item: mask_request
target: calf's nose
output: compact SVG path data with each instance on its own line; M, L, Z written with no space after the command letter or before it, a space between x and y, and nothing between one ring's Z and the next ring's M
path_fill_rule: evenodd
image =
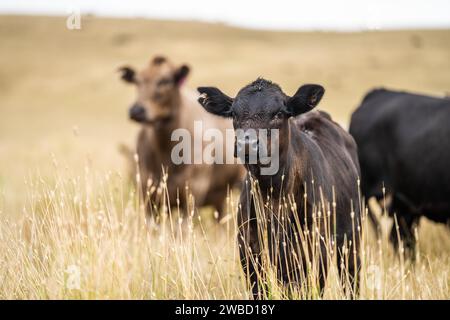
M145 119L146 113L145 108L138 104L134 104L129 110L129 115L130 119L137 121L142 121Z

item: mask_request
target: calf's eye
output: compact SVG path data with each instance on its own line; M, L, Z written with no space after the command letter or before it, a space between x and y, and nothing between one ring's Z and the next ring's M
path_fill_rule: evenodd
M284 114L282 111L280 111L276 113L274 117L275 119L279 119L283 118Z

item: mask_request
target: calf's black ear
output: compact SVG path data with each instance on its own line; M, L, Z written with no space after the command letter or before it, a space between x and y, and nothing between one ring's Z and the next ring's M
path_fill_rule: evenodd
M183 83L190 71L190 69L187 65L183 65L177 69L174 74L174 80L177 85L181 85Z
M197 90L201 95L198 101L203 107L204 109L213 114L224 117L231 117L232 115L231 109L233 101L233 99L228 96L215 87L198 87Z
M124 67L120 67L118 70L121 74L121 79L126 82L129 83L135 83L135 71L131 68L127 66L122 66Z
M322 86L314 84L307 84L300 87L297 91L292 97L288 99L287 103L287 107L288 113L292 116L296 116L309 111L313 109L320 101L324 94L325 90Z

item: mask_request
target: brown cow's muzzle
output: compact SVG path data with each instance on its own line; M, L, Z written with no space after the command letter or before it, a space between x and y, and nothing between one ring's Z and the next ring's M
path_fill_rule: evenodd
M146 112L145 108L138 104L134 104L129 110L129 118L132 120L139 122L144 122L147 118Z

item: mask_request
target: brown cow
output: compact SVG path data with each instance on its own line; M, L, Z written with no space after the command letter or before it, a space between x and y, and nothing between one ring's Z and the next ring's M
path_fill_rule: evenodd
M174 129L184 129L191 133L191 145L194 146L194 121L201 121L204 130L215 127L223 132L228 128L232 128L231 123L206 113L197 101L198 93L182 86L190 70L187 65L176 66L163 56L155 56L145 68L138 72L129 67L120 68L123 81L137 85L137 100L129 110L129 117L140 124L142 128L138 136L136 150L138 157L142 187L147 203L147 213L152 214L152 204L161 199L163 195L149 192L150 183L157 186L161 183L163 176L163 168L167 175L167 188L171 206L175 206L177 198L182 209L186 208L187 201L186 186L194 198L195 203L198 207L211 205L221 215L223 211L228 188L237 184L243 176L242 166L234 165L208 164L175 164L171 157L172 149L178 142L171 139Z

